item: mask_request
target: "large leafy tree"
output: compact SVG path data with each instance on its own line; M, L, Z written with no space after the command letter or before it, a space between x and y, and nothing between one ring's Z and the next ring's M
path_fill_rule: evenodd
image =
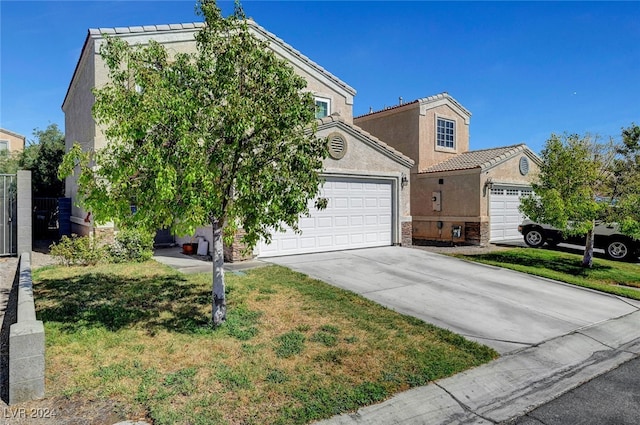
M569 235L586 235L586 244L582 263L584 267L592 267L594 241L593 234L596 220L603 218L606 213L606 203L600 202L606 191L606 185L609 175L608 169L611 159L611 145L599 143L597 138L589 136L569 135L560 136L553 134L547 141L541 153L542 164L537 182L532 183L533 195L522 199L520 210L533 221L549 224Z
M119 38L108 38L99 51L109 71L110 83L94 90L96 100L93 110L96 121L103 126L109 144L99 152L83 152L77 144L66 156L60 174L68 176L79 163L79 196L83 205L92 212L97 223L113 220L119 225L134 225L151 230L169 226L179 234L193 233L196 227L209 224L213 227L213 257L212 320L215 326L226 320L226 306L223 263L223 234L232 236L240 226L244 231L244 241L251 247L262 237L270 240L270 232L286 224L295 228L300 214L306 212L308 200L317 194L320 182L319 172L326 153L325 142L315 136L313 95L304 91L307 82L252 34L241 7L237 4L233 15L224 18L214 1L201 1L199 10L206 24L196 35L196 53L171 55L162 45L152 41L146 46L131 46Z
M57 172L65 152L64 134L60 130L56 124L49 124L44 130L36 129L33 132L34 140L32 140L30 145L26 147L20 158L20 164L21 168L32 171L32 183L34 196L47 197L60 197L64 195L64 182L58 178Z
M629 127L622 129L621 142L616 149L616 155L611 165L611 174L609 190L611 199L610 220L620 223L621 232L640 240L640 126L632 123Z
M0 174L15 174L18 169L30 170L32 174L33 195L39 197L60 197L64 195L64 182L58 178L57 172L65 152L64 134L60 130L56 124L50 124L43 130L36 128L33 132L33 137L23 151L10 153L6 151L0 152Z

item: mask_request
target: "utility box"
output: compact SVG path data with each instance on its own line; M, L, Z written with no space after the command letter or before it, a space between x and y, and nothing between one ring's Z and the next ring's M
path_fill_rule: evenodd
M433 211L441 211L441 191L433 191L432 194L432 205Z

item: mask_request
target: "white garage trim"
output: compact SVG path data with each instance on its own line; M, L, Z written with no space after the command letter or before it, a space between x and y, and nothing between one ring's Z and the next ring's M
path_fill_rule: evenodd
M300 234L290 229L273 234L271 243L267 245L263 240L259 245L259 257L267 257L371 247L388 246L393 244L395 236L396 211L395 178L385 178L334 176L327 176L318 196L329 200L325 210L314 209L315 200L309 202L310 215L301 217L299 222Z
M519 212L520 198L531 193L532 188L512 185L494 185L490 191L490 242L497 242L512 239L522 238L517 229L518 225L523 221L523 215Z

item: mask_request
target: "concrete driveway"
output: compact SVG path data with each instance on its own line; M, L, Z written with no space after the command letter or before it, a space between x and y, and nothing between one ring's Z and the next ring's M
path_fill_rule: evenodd
M267 261L285 266L344 289L350 290L399 312L417 317L425 321L450 330L491 347L502 354L529 347L585 327L640 310L638 302L495 267L482 265L416 249L396 247L376 248L272 258Z

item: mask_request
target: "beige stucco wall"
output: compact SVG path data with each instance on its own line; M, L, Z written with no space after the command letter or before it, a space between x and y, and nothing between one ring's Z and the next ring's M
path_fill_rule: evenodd
M420 124L419 105L417 103L396 109L392 109L358 117L354 120L354 124L365 130L409 157L417 161L419 154L419 132ZM412 169L413 173L418 170L417 162Z
M454 243L488 243L490 218L490 184L528 187L540 171L535 158L526 151L508 159L484 171L479 168L464 170L434 173L413 174L412 179L411 209L413 221L413 236L415 240L436 241ZM529 173L523 176L519 169L519 161L524 155L529 159ZM437 191L441 191L441 211L433 211L432 195ZM462 226L461 238L454 238L451 231L454 226ZM438 183L442 178L442 184Z
M304 78L307 82L307 86L305 90L310 92L315 96L330 99L330 109L329 114L338 113L346 122L351 123L353 122L353 100L344 94L346 93L334 90L316 76L309 73L297 66L293 66L296 73Z
M23 151L25 146L25 136L18 135L15 133L11 133L0 129L0 140L7 141L7 149L10 153L19 152Z
M315 135L320 138L325 138L330 135L338 134L346 140L347 146L345 155L340 159L326 158L323 163L322 176L343 177L386 180L392 183L393 223L392 242L399 245L402 241L402 223L411 223L410 200L410 185L402 186L402 175L408 176L410 171L409 165L404 165L387 155L381 153L380 148L376 148L374 143L363 141L363 135L349 128L349 126L336 122L321 127ZM210 226L197 229L195 234L205 238L211 247L212 235ZM190 242L192 238L189 236L176 238L178 244Z
M499 164L487 171L482 173L481 178L481 184L484 188L489 182L496 185L530 186L536 180L540 170L537 160L527 153L523 152ZM519 162L521 157L527 157L529 162L529 170L528 174L523 176L520 172L519 167ZM481 204L481 214L484 218L489 216L489 197L487 196Z
M469 223L479 223L481 219L480 215L482 194L480 170L476 169L455 173L442 173L414 174L412 180L412 191L411 206L413 222L413 239L420 240L437 241L455 243L464 242L466 238L465 229ZM434 203L432 199L434 192L440 192L441 211L434 210ZM454 237L452 231L455 226L460 226L462 231L460 237Z
M101 128L96 125L91 112L95 101L92 91L93 87L102 87L109 81L107 69L99 53L100 46L104 41L102 35L91 32L87 38L63 105L65 116L65 138L68 151L74 142L78 142L87 150L98 150L106 146L107 141ZM352 122L353 89L325 76L298 57L294 55L289 57L294 70L308 81L308 90L319 96L330 98L332 112L337 112L348 122ZM197 28L154 32L141 31L139 27L135 32L117 34L131 44L147 44L152 38L165 46L170 56L180 53L191 53L196 51L195 34ZM77 178L71 177L65 181L65 190L66 196L73 198L72 219L74 232L84 234L93 226L92 222L85 222L86 212L75 205L77 190ZM282 47L272 38L258 34L261 39L271 43L275 53L286 60L292 49Z
M416 159L419 171L424 170L431 166L447 160L458 154L469 151L469 127L468 118L460 114L453 108L449 105L444 104L424 110L420 120L420 147L419 158ZM455 147L451 149L440 147L436 145L436 124L438 118L442 118L455 121Z
M442 162L457 154L469 151L469 117L445 99L439 99L435 102L415 102L355 118L354 123L405 154L416 162L413 172L418 172L438 163ZM455 149L448 149L436 146L436 118L443 118L455 121Z
M329 175L349 175L387 179L393 181L394 203L397 214L394 218L397 232L399 235L400 223L411 220L410 183L402 188L402 175L409 176L411 167L402 164L384 153L373 144L363 141L363 136L351 130L346 126L331 126L320 129L317 133L317 137L326 137L331 134L336 133L342 135L347 142L347 149L343 158L337 160L330 157L325 159L323 173Z

